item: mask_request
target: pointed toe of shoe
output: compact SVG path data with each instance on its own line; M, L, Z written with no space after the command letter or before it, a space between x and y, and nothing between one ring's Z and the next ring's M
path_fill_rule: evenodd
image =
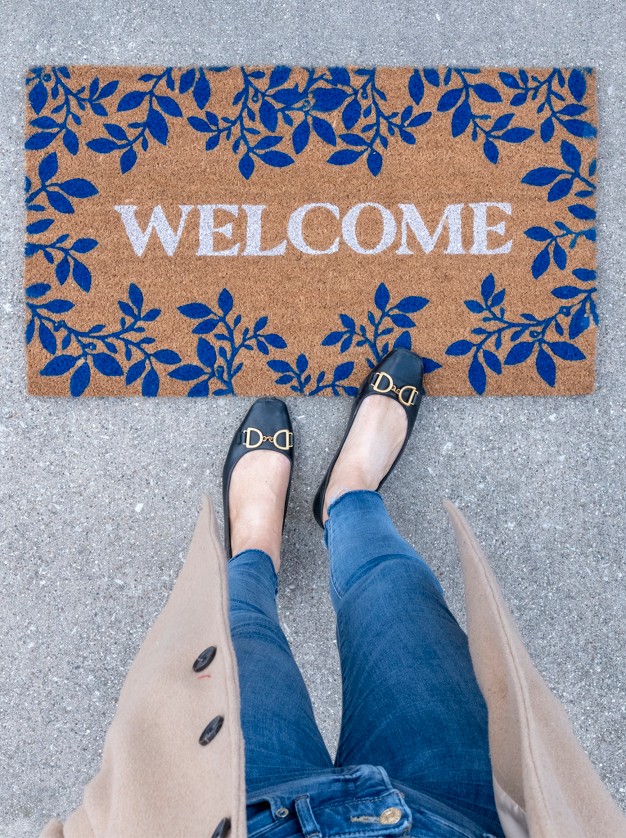
M268 450L279 451L285 455L293 466L294 454L294 438L292 422L286 403L277 397L265 397L256 400L247 412L233 436L224 464L222 474L222 487L224 518L224 545L227 559L232 558L229 515L229 491L232 473L238 461L251 450ZM284 512L286 516L291 484L292 474L290 473L286 496ZM283 515L283 528L286 519Z
M421 356L411 350L403 348L390 350L364 378L353 401L347 426L342 440L314 497L313 506L314 518L323 530L323 511L326 490L332 471L351 428L360 404L367 396L375 394L386 396L398 401L404 409L407 416L407 432L402 446L392 465L377 487L377 492L390 475L403 452L413 429L423 394L423 362Z

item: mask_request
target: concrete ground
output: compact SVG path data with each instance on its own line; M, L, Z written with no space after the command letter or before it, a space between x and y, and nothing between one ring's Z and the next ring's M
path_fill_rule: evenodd
M26 396L22 326L23 167L22 162L22 69L50 63L176 64L283 63L287 64L596 66L600 110L599 271L601 325L598 337L597 391L591 396L562 398L441 398L424 401L411 443L382 494L400 530L434 567L463 626L463 591L455 542L440 500L450 498L465 511L489 557L535 663L568 712L580 742L612 794L626 813L626 615L625 567L626 313L624 240L626 99L624 86L626 6L616 0L541 2L371 0L311 3L226 0L191 4L175 0L94 5L68 0L2 0L1 125L1 418L2 438L0 612L2 644L0 777L0 834L6 837L35 836L51 815L65 817L80 801L83 787L98 768L102 743L129 663L170 590L190 540L202 492L213 493L221 516L220 475L232 432L254 399L39 399ZM351 399L312 399L288 397L299 445L286 531L279 600L280 617L309 689L320 728L334 756L340 724L340 675L321 533L310 514L314 492L342 435Z

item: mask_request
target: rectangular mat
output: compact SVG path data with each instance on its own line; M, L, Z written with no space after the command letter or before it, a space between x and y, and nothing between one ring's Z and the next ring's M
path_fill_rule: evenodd
M393 347L410 347L426 358L425 390L430 395L586 394L593 390L597 323L595 272L596 109L595 77L592 68L476 68L223 66L157 67L75 65L32 67L25 74L26 241L25 246L26 344L29 394L55 396L354 395L365 374Z

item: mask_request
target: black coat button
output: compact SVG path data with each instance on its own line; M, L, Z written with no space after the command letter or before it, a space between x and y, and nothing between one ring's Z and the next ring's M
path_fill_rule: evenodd
M211 837L212 838L223 838L229 834L230 832L231 823L229 818L225 817L218 824L216 828Z
M215 656L216 652L216 646L210 646L201 653L194 662L193 669L195 672L199 672L203 670L211 663Z
M206 727L199 738L200 745L206 745L215 737L223 725L224 717L218 714Z

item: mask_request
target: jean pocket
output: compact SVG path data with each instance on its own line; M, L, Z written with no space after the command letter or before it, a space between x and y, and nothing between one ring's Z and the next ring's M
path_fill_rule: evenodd
M263 834L275 823L275 819L272 813L271 803L269 798L262 798L254 802L247 804L246 809L248 834L248 838L253 838L253 836L259 836Z
M246 806L248 838L259 838L266 835L276 836L276 838L285 838L292 835L300 835L299 824L296 816L283 806L276 808L277 800L269 797L256 798ZM274 803L275 815L272 809L272 802Z

